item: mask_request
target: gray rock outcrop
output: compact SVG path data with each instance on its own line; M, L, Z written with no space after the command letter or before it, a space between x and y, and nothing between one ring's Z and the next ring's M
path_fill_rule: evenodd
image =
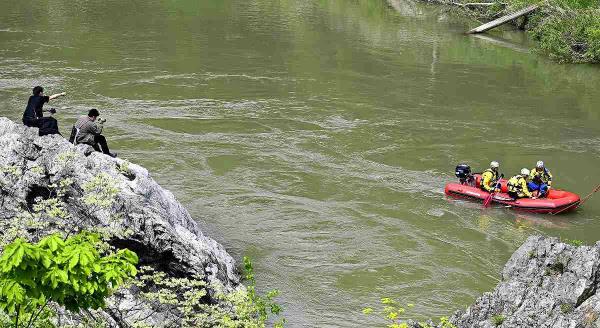
M143 167L95 152L87 145L74 146L62 137L57 135L38 137L38 129L25 127L5 118L0 118L0 168L4 169L0 183L0 229L6 233L10 228L10 220L24 210L31 209L37 199L48 197L56 187L52 185L69 178L72 183L65 187L66 209L70 216L69 220L76 222L86 215L88 220L81 220L83 225L109 227L118 231L128 232L109 241L114 247L129 248L137 253L142 265L147 265L175 277L191 277L198 274L204 276L207 281L221 285L228 291L239 287L239 276L233 259L220 244L203 234L188 212L174 197L172 193L160 187ZM91 212L80 198L86 185L102 172L118 189L113 202L107 208L99 208ZM207 302L219 302L209 294Z
M598 290L600 283L600 241L592 246L575 246L561 242L558 238L532 236L514 253L502 271L502 280L493 291L483 295L464 311L458 311L449 320L459 328L475 327L482 328L504 327L509 328L575 328L600 327L600 294Z

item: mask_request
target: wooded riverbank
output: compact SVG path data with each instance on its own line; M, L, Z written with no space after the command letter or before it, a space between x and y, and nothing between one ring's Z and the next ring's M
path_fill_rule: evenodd
M514 0L476 1L464 0L460 1L450 0L423 0L432 3L436 3L456 7L459 11L484 23L523 9L533 5L538 5L537 9L527 15L519 17L509 23L516 28L526 31L535 41L535 51L556 61L564 63L600 63L600 5L597 1L583 0L552 0L546 1Z

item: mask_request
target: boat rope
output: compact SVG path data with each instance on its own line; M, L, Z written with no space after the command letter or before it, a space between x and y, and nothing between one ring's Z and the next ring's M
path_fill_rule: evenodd
M555 215L556 215L561 213L575 206L575 208L577 208L584 204L586 201L590 199L592 195L599 191L600 191L600 185L599 185L594 189L592 191L582 199L577 202L574 203L569 206L566 207L557 212L553 213L550 214Z

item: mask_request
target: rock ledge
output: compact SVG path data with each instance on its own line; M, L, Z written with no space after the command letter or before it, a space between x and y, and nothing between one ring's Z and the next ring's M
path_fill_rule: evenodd
M449 320L459 328L475 327L484 328L504 327L509 328L571 328L600 327L600 295L597 290L600 285L600 241L592 246L575 246L561 242L558 238L532 236L514 253L502 271L502 280L492 292L485 293L464 311L457 311ZM413 323L412 327L420 327Z

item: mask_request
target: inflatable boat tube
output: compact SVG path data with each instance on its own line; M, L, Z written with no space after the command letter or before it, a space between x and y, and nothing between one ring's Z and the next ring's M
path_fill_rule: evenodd
M579 195L564 190L550 189L547 197L536 199L524 198L516 200L510 197L507 193L507 179L501 179L501 192L496 193L492 198L492 202L503 205L515 210L545 214L549 214L564 213L576 209L580 201ZM482 201L488 197L489 193L479 188L480 175L475 175L475 186L456 183L448 183L445 188L446 195L456 198L461 198Z

